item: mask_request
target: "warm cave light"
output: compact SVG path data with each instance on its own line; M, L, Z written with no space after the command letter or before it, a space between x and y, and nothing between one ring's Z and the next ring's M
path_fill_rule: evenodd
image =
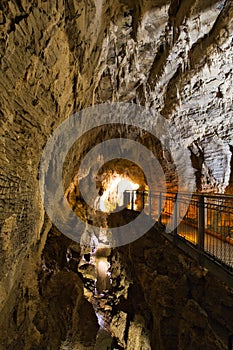
M109 181L109 185L104 192L100 200L100 209L104 212L111 212L115 210L118 205L119 207L123 206L124 198L124 191L128 190L133 191L131 190L136 190L139 188L139 184L136 183L130 180L128 177L124 176L117 175Z
M106 257L101 257L96 259L96 269L97 275L96 286L98 291L100 292L107 291L110 280L109 279L109 274L108 274L110 266L109 262L108 262Z
M108 272L109 266L109 264L106 258L99 258L97 262L97 270L98 274L104 277L106 277Z

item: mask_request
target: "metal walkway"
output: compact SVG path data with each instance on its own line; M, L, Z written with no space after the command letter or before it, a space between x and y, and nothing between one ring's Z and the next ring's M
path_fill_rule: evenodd
M233 274L233 196L219 195L178 193L158 193L143 191L126 191L124 195L125 204L129 203L127 208L136 211L140 211L144 210L146 214L151 215L158 223L163 225L167 234L175 236L181 239L204 255L222 266L226 270Z

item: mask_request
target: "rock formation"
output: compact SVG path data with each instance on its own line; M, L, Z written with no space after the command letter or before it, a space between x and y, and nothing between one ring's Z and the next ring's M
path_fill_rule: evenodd
M233 9L232 0L109 0L32 0L2 0L0 4L0 112L1 154L0 193L1 197L0 230L1 269L0 274L0 349L56 349L74 344L79 349L92 349L95 345L98 324L93 308L84 297L82 275L77 272L81 252L76 247L71 260L67 259L67 253L74 243L57 230L46 215L40 195L38 177L42 152L52 132L71 115L88 107L106 102L127 102L149 108L155 113L159 113L168 121L172 135L169 146L171 153L184 146L190 156L197 189L204 192L232 193L233 183L232 160L233 140L232 136L233 122L232 105ZM118 331L115 346L131 349L149 348L149 342L152 349L226 349L226 337L231 325L232 292L197 267L188 268L190 261L170 246L168 256L163 248L167 243L151 244L149 235L142 243L146 245L142 251L136 242L131 255L126 256L124 248L114 255L122 265L131 266L134 272L125 269L125 283L130 280L129 296L117 306L112 316ZM83 139L75 161L72 149L64 165L64 186L68 193L75 182L75 172L83 153L89 150L95 141L102 142L101 133L95 130L93 136ZM176 176L170 155L165 153L159 141L146 134L139 134L146 147L156 151L170 182L170 187L176 186ZM128 174L143 183L142 174L131 169ZM106 138L125 133L116 129L115 131L106 130ZM122 335L127 328L128 339ZM116 325L125 323L123 330ZM174 293L178 301L173 305Z

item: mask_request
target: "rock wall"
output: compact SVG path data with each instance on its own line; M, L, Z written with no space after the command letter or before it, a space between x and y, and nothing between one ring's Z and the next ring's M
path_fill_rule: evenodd
M37 342L38 329L31 323L38 311L36 304L40 300L38 282L38 268L41 264L41 256L51 225L46 218L39 193L38 168L43 148L53 130L72 113L90 105L108 101L132 101L150 107L156 112L160 112L179 132L170 142L170 147L175 150L181 143L190 150L193 166L197 174L196 181L198 189L209 191L232 192L232 68L232 21L233 7L230 0L194 1L161 0L119 1L82 0L52 1L2 0L0 6L0 86L1 90L0 101L1 164L0 191L1 208L0 221L1 269L0 273L1 343L12 347L22 339L22 348L31 348L26 341Z
M228 349L228 337L232 332L232 317L231 312L233 297L233 290L224 285L212 274L208 270L201 267L163 238L154 227L151 231L128 247L122 247L118 249L119 259L122 266L127 266L131 272L129 277L132 283L126 299L119 304L116 312L119 316L122 310L127 313L128 321L135 321L142 334L147 335L151 349L165 350L178 349ZM134 348L143 349L142 344L138 346L134 335ZM125 331L130 338L130 327L125 327ZM136 321L138 316L141 321Z

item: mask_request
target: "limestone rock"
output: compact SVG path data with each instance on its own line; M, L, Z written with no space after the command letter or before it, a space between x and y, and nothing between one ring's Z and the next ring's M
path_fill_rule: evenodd
M0 296L1 301L0 338L1 347L9 349L38 349L50 342L55 349L66 335L67 319L73 315L77 300L69 300L65 318L59 306L58 312L64 328L58 330L54 313L48 328L52 335L59 333L59 337L48 340L44 334L47 327L45 315L37 314L47 279L53 276L47 299L55 292L56 301L61 302L53 287L61 292L65 286L60 284L62 275L70 288L81 284L77 274L77 261L73 260L67 267L66 253L69 245L58 233L52 254L44 260L41 252L46 252L51 243L49 235L51 224L45 213L39 190L38 173L42 152L52 132L72 114L87 107L104 102L128 102L151 108L154 114L161 113L168 122L171 134L167 151L163 150L159 141L145 134L144 144L155 151L166 172L169 189L177 189L177 177L174 159L182 158L184 148L191 157L190 177L195 174L196 187L197 191L233 193L232 153L233 147L232 81L233 77L232 62L233 5L231 0L196 1L151 0L91 1L81 0L55 1L2 0L0 4L0 153L1 164L0 185L0 228L1 271ZM143 317L149 323L149 308L154 315L151 333L158 334L158 339L152 339L152 349L165 348L164 339L170 337L166 346L170 350L177 341L179 329L175 315L185 308L184 315L193 315L203 309L208 315L208 321L216 317L221 325L220 334L228 322L220 309L212 310L210 303L204 292L206 287L214 295L214 287L208 274L199 278L186 270L184 262L173 264L179 252L148 247L137 247L138 259L134 253L139 275L134 281L135 285L143 287L143 307L147 303ZM76 203L81 218L85 219L86 207L74 198L75 176L83 154L97 143L109 137L131 136L134 140L136 134L135 130L119 132L118 128L111 130L94 130L91 136L82 138L68 154L64 167L64 192L71 186L70 196L71 206ZM196 346L196 337L204 332L209 340L215 328L207 325L206 333L201 329L192 332L192 341L186 335L179 335L181 349L190 341ZM125 301L133 288L132 277L127 272L119 283L123 285L118 295ZM226 302L221 301L221 307L233 324L227 305L231 305L231 291ZM122 271L116 266L122 258L118 256L113 264L113 272L119 277ZM190 310L192 304L186 302L190 292L197 303L194 310ZM144 182L143 176L133 168L128 173ZM150 293L151 285L160 300L158 305ZM177 288L180 294L176 304L171 302ZM58 184L56 176L51 180L55 188ZM216 346L222 350L216 334ZM141 261L147 260L144 265L138 263L139 256ZM44 284L39 283L42 271ZM182 172L187 167L182 162ZM225 289L218 284L218 291ZM92 322L97 325L93 313ZM139 141L144 138L141 132ZM42 310L47 310L45 303Z

